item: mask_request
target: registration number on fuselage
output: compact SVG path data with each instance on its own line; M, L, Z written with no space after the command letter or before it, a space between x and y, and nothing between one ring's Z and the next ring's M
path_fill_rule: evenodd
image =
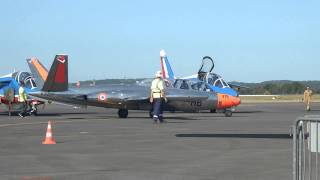
M202 106L202 102L200 101L190 101L189 104L190 102L190 106L195 107L201 107Z

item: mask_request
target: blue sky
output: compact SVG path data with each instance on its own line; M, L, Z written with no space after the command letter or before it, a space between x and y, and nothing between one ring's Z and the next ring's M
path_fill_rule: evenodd
M28 70L25 61L27 57L36 56L49 68L56 53L64 53L69 55L70 81L76 81L82 79L129 78L152 77L159 68L159 49L165 49L177 76L183 76L195 73L200 65L201 58L206 55L211 56L215 59L216 66L215 71L221 75L228 81L235 81L257 82L268 80L286 79L293 80L320 80L320 20L320 1L282 0L242 0L174 1L164 0L160 1L140 0L99 1L93 0L88 1L80 0L75 1L57 0L2 0L0 4L0 47L1 59L0 74L7 74L15 68L21 70Z

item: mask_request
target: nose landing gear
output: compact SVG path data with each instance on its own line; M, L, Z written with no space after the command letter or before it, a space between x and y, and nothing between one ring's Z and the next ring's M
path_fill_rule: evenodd
M226 108L224 113L226 117L232 117L233 112L231 111L233 110L227 109Z

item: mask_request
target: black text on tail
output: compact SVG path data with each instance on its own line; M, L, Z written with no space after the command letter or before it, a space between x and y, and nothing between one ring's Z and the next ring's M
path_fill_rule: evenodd
M47 78L42 89L42 91L53 92L58 92L67 91L68 89L68 56L66 55L56 55L53 63L50 70Z

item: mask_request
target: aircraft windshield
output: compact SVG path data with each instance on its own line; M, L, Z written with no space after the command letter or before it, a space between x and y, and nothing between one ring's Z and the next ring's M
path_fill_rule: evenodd
M225 87L229 87L229 86L222 78L221 81Z
M223 85L220 80L217 80L214 84L214 86L221 88L223 88Z
M28 72L17 72L13 74L13 78L20 84L22 82L24 82L26 87L32 89L36 88L37 87L36 84L32 78L31 74Z
M207 73L207 77L206 77L208 85L209 84L220 88L229 87L229 86L219 75L212 73Z
M219 76L215 74L211 73L210 73L208 74L207 75L207 83L211 85L212 85L217 81L215 80L219 79Z

